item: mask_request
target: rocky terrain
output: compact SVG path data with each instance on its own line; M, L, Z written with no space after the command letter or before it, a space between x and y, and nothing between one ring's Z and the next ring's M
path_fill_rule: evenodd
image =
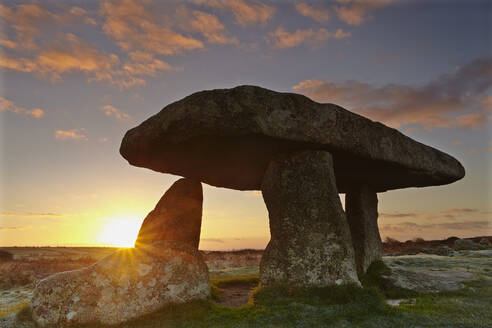
M463 293L474 290L478 294L482 288L490 288L492 281L492 249L485 245L484 239L492 240L492 237L476 237L470 250L455 250L455 238L439 241L414 241L402 242L395 246L394 240L390 243L383 243L385 255L382 259L392 273L386 277L392 287L400 291L386 296L387 303L414 312L419 300L433 294L444 297L448 293ZM24 309L29 307L34 286L40 279L57 272L77 269L85 267L114 252L114 248L68 248L63 247L43 248L19 248L1 248L13 255L13 260L1 260L0 265L0 327L34 327L30 320L23 320L21 315ZM263 251L257 250L226 251L201 251L202 255L209 268L211 279L221 282L216 289L213 302L218 305L235 307L243 305L250 301L250 292L258 283L259 264ZM474 300L471 293L469 301L481 307L479 299ZM449 247L446 255L437 255L444 247ZM492 325L492 318L483 318L487 324ZM456 325L456 327L475 327L472 325ZM442 326L454 327L451 320L448 326ZM474 251L473 248L483 248ZM402 290L415 293L402 292ZM449 299L455 296L449 295Z

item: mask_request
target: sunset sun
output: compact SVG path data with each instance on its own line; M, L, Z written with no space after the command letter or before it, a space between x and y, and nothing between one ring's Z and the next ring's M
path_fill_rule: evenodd
M135 242L141 224L141 220L133 218L127 217L120 218L110 218L106 219L106 221L98 238L98 242L105 246L122 247L134 247Z

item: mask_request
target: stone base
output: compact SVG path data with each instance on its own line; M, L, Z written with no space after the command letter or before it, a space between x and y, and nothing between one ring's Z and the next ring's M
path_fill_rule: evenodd
M382 258L382 245L377 222L378 216L377 206L378 201L376 192L367 186L352 187L346 194L345 201L345 208L348 221L350 228L355 255L356 266L359 277L363 276L370 264Z
M32 302L32 310L33 318L40 327L65 327L79 324L98 323L114 325L153 312L170 303L180 303L192 300L209 298L210 292L208 269L199 252L185 244L174 242L158 242L154 244L131 249L120 250L87 268L55 274L39 282L34 291Z
M307 286L323 286L334 284L359 283L356 272L353 249L349 228L337 191L331 153L320 151L310 151L297 154L289 158L271 162L263 178L262 192L269 214L271 237L260 264L260 278L262 283L267 285L276 282L285 282Z

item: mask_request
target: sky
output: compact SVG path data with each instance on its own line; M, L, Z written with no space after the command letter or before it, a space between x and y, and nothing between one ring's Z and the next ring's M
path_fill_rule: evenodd
M379 225L382 238L390 237L403 241L418 237L430 239L492 235L491 169L492 65L492 2L483 0L460 1L351 0L315 1L217 0L165 1L135 0L109 1L6 1L0 7L0 246L128 246L132 244L142 221L164 193L179 177L130 166L119 154L119 146L124 133L171 103L197 91L241 85L257 85L277 91L301 93L318 102L330 102L395 128L414 139L453 155L466 169L465 179L446 186L405 189L379 193ZM218 249L264 248L269 240L268 214L260 192L216 188L204 184L204 206L200 249Z

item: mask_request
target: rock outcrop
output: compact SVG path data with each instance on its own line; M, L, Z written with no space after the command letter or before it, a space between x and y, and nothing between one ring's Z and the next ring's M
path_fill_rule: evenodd
M353 250L349 228L336 187L331 155L324 151L308 151L286 158L271 162L263 178L262 192L269 214L271 239L265 250L260 266L261 283L266 284L277 282L287 282L299 285L323 286L332 284L359 283L356 272Z
M362 277L372 262L382 259L382 244L377 223L378 216L378 212L377 208L378 200L376 192L369 187L363 185L353 187L346 193L345 202L345 210L350 228L352 241L354 249L356 266L359 277Z
M338 191L344 192L354 185L367 185L377 192L400 188L448 184L464 177L464 169L456 159L440 151L411 139L394 129L346 110L337 105L317 103L300 94L281 93L254 86L240 86L232 89L222 89L198 92L167 106L158 113L126 133L121 145L120 152L132 165L149 168L156 171L189 177L215 186L243 190L260 190L264 173L268 165L276 156L304 150L327 150L333 155Z
M152 211L147 216L143 222L138 235L136 242L137 247L143 244L151 244L156 241L177 241L188 244L194 249L198 249L200 237L200 233L202 217L202 211L203 195L201 183L195 180L183 178L175 182L165 193Z
M155 311L170 303L179 303L199 299L206 299L210 294L208 270L197 250L187 245L174 242L157 242L153 244L131 249L120 250L93 265L83 269L55 274L39 282L35 289L31 304L32 308L33 318L40 327L63 327L75 324L99 323L108 324L117 324Z
M39 282L35 289L32 300L32 311L34 320L41 327L51 326L62 327L77 324L99 323L108 324L117 324L155 311L170 303L180 303L209 297L210 291L208 269L198 249L202 212L202 188L199 182L188 179L180 179L166 192L154 209L145 219L140 230L135 248L118 251L87 268L55 274Z

